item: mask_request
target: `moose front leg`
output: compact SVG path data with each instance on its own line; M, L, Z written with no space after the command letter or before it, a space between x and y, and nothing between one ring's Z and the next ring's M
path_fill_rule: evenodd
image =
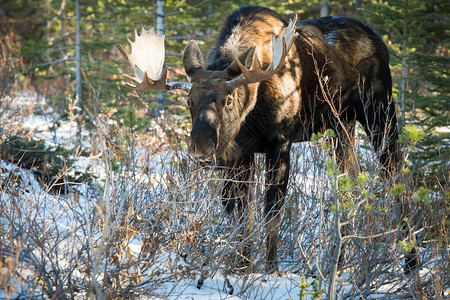
M253 167L254 155L244 155L240 162L228 171L225 175L226 182L222 190L222 201L227 212L231 214L234 210L237 203L237 220L240 239L239 242L240 246L237 248L238 256L234 261L234 262L238 268L247 267L252 263L252 238L253 212L249 203L251 199L249 192L249 187L253 174Z
M268 153L266 159L266 169L267 173L266 180L266 185L269 186L266 194L265 213L265 221L267 233L267 238L266 242L267 250L267 264L266 268L269 274L278 272L277 254L278 236L280 228L285 196L288 182L290 165L290 158L289 153L291 144L286 142L279 145L272 153Z
M222 202L225 207L226 212L231 214L237 203L239 215L246 209L248 200L249 182L252 176L252 172L254 157L253 155L244 155L242 159L233 167L226 171L224 176L225 180L221 195Z

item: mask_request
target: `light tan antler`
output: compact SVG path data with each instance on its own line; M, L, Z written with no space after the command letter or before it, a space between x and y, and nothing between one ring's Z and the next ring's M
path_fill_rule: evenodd
M134 43L127 39L131 49L131 53L127 54L122 45L116 45L119 50L127 60L135 76L124 75L133 82L131 83L126 83L127 86L135 90L140 91L152 90L163 91L178 89L189 91L191 84L182 82L167 82L167 66L165 66L163 70L165 52L164 43L164 35L160 35L155 32L153 27L147 30L142 25L141 33L139 36L135 25L134 30Z
M294 20L290 20L289 23L284 32L279 38L272 36L272 61L266 70L261 69L261 64L255 51L251 51L252 54L251 63L248 70L237 57L235 61L242 72L244 78L240 78L233 80L233 86L235 86L246 83L248 84L262 81L277 73L283 66L286 58L294 39L298 35L295 31L295 24L297 19L297 15L295 15Z

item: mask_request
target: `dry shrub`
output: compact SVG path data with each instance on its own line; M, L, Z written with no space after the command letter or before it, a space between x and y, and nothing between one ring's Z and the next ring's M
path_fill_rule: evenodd
M117 127L111 126L107 116L99 113L90 116L95 124L96 151L100 155L91 161L97 173L92 184L81 185L64 195L50 194L51 186L43 187L37 184L33 174L28 170L6 166L1 170L0 213L1 289L8 292L8 297L65 298L93 297L122 299L150 296L167 296L166 284L189 281L201 288L206 280L219 276L225 276L227 292L244 298L270 298L268 290L260 290L261 281L271 276L264 273L265 255L265 235L263 205L266 188L263 156L256 156L249 204L245 222L239 222L237 215L225 215L220 198L223 181L220 174L225 171L197 164L182 150L187 141L183 137L161 147L157 145L145 149L135 141L133 131L116 132ZM448 241L449 189L447 184L419 188L421 184L405 177L404 181L383 181L378 175L377 159L372 152L361 148L357 151L363 173L357 178L338 172L333 156L332 139L322 138L314 143L297 145L293 148L290 180L280 235L279 257L282 273L299 274L318 280L318 287L349 299L377 294L392 298L406 297L439 299L449 287ZM166 118L161 120L158 135L151 143L160 143L174 127ZM405 259L411 254L418 253L420 258L415 270L406 270ZM242 249L251 249L252 263L243 269ZM12 118L2 118L2 123L11 123ZM331 289L330 280L335 280L335 290ZM335 257L336 249L342 250L339 258ZM293 295L300 287L293 283ZM449 174L444 163L442 173ZM337 238L337 228L341 235L341 243ZM3 131L5 137L12 133Z
M201 288L205 281L220 275L225 277L227 291L245 298L267 297L267 291L260 290L261 279L271 278L264 273L265 255L263 201L266 188L263 156L257 156L251 187L251 198L244 225L233 215L225 214L219 197L223 183L220 170L196 164L176 145L157 153L135 146L119 152L113 143L121 143L111 132L103 115L99 114L96 121L99 151L101 159L95 167L102 176L90 185L83 185L63 196L50 195L49 190L34 184L29 171L4 169L1 174L2 178L0 218L1 230L2 271L7 277L0 284L13 295L19 293L43 297L74 298L84 295L106 298L126 298L142 296L165 296L165 284L189 281ZM439 297L448 287L448 186L437 186L425 192L409 179L400 188L398 182L381 180L377 175L376 159L370 151L358 150L364 176L353 178L341 173L335 179L332 156L320 144L331 142L325 139L315 143L297 145L292 152L291 177L280 236L279 257L282 272L299 274L318 279L318 287L330 292L330 280L333 276L333 267L337 266L335 293L347 298L367 297L376 293L393 298L408 295L418 298ZM405 256L416 248L421 258L416 269L405 273ZM340 260L335 259L336 239L336 209L339 209L342 240ZM250 246L253 263L242 269L242 250ZM10 289L14 280L27 288ZM19 275L24 273L24 263L30 277L21 279ZM399 219L406 205L408 214ZM293 295L300 287L293 282ZM248 227L252 228L250 235L245 233Z
M333 277L333 267L337 265L336 290L330 291L349 298L380 293L388 297L411 295L418 297L443 294L448 286L443 279L448 277L447 251L448 247L448 200L445 196L449 186L440 186L419 197L420 190L417 184L406 178L401 189L397 180L385 181L380 178L376 158L370 151L359 150L363 173L357 179L344 174L337 175L338 185L330 172L330 155L320 144L304 144L294 147L289 191L284 209L284 219L280 237L279 256L283 272L303 274L318 279L319 286L330 292L329 280ZM224 214L219 198L223 182L219 170L199 165L188 158L184 152L169 148L158 155L143 153L122 166L119 178L107 182L114 184L114 200L123 202L108 205L116 211L109 217L119 222L108 247L113 267L105 274L103 292L114 297L126 297L134 293L145 294L152 290L157 291L167 282L176 282L184 279L196 281L200 289L205 280L220 274L226 277L239 275L245 282L237 288L228 283L228 289L233 290L243 297L254 295L260 279L252 274L263 274L265 261L265 232L262 208L265 190L263 156L257 156L252 184L252 199L245 215L249 217L243 225L236 216ZM336 245L336 208L340 211L339 229L342 236L341 255L338 260L334 256ZM242 249L251 246L253 263L242 269ZM130 242L134 239L139 239L142 247L139 253L132 252ZM406 261L415 258L416 252L420 256L415 270L409 270ZM250 236L244 233L248 226L252 228ZM338 195L337 206L334 195ZM140 177L143 171L146 176Z

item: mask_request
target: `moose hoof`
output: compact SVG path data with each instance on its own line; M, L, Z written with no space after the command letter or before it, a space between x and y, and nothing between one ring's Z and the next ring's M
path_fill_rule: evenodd
M273 275L278 276L280 275L280 273L278 269L278 264L275 262L268 262L266 269L266 272Z

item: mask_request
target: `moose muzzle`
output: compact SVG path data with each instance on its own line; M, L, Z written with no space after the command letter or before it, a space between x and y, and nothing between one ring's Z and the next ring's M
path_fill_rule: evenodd
M214 156L214 150L216 149L218 136L217 129L213 126L207 123L202 122L202 123L194 125L191 134L191 144L188 151L189 155L196 157L199 161L204 162L209 162L213 160Z

